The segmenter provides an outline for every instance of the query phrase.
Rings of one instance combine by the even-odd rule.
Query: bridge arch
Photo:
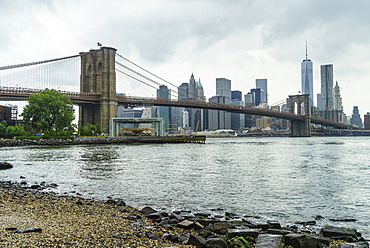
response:
[[[298,115],[304,115],[304,116],[303,120],[291,120],[290,123],[290,128],[291,136],[296,137],[307,137],[311,136],[311,128],[310,111],[309,96],[308,94],[304,94],[302,95],[293,95],[289,96],[289,111]]]

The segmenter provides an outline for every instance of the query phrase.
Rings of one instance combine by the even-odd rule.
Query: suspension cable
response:
[[[133,79],[148,86],[157,90],[159,90],[163,92],[164,92],[163,90],[159,89],[152,85],[132,76],[118,69],[115,70],[131,78],[132,79]],[[176,95],[171,93],[171,95],[176,98],[177,97]],[[171,92],[171,90],[169,91]]]
[[[26,63],[14,65],[11,65],[0,67],[0,70],[6,70],[11,69],[24,67],[29,66],[42,64],[52,62],[68,59],[78,57],[81,55],[74,55],[72,56],[71,56],[60,58],[53,59],[41,61],[35,62]]]

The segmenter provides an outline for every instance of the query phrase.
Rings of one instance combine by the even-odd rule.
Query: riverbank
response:
[[[130,136],[126,137],[110,137],[98,138],[94,137],[90,138],[56,139],[0,139],[0,147],[32,146],[50,146],[73,145],[92,145],[115,144],[124,144],[147,143],[202,143],[204,144],[206,140],[206,136],[162,136],[164,137],[156,136]]]
[[[280,248],[282,244],[289,245],[294,248],[319,247],[369,247],[369,245],[355,229],[340,227],[323,227],[319,233],[314,233],[315,221],[297,223],[283,228],[277,221],[262,222],[257,216],[237,216],[231,213],[226,213],[221,216],[210,216],[204,213],[194,213],[187,211],[166,212],[147,206],[140,210],[130,207],[121,199],[96,200],[67,195],[58,195],[44,190],[52,190],[57,184],[28,184],[25,180],[18,183],[3,180],[0,184],[0,213],[1,233],[0,244],[4,247],[156,247],[234,247],[235,243],[245,244],[247,248],[255,244],[257,248]]]

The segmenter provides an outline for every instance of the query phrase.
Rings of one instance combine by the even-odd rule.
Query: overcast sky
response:
[[[320,64],[334,64],[334,80],[338,81],[341,91],[345,114],[352,115],[353,106],[358,106],[361,114],[370,111],[370,1],[366,0],[304,0],[172,0],[54,0],[0,0],[0,66],[63,57],[77,54],[96,47],[97,42],[118,49],[118,53],[157,75],[176,85],[189,81],[192,72],[196,79],[201,79],[207,99],[215,94],[215,78],[224,77],[232,81],[232,90],[240,90],[245,94],[255,86],[255,78],[268,78],[269,104],[283,100],[289,95],[297,94],[301,89],[300,65],[305,56],[305,42],[308,41],[308,56],[314,63],[314,93],[320,93]]]

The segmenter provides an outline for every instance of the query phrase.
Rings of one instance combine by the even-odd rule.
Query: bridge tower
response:
[[[96,93],[101,94],[101,100],[99,104],[86,104],[80,105],[79,114],[79,126],[89,124],[100,125],[101,129],[103,133],[109,134],[109,122],[111,118],[117,117],[117,113],[118,101],[116,91],[116,80],[115,63],[116,49],[109,47],[102,47],[99,49],[93,49],[88,52],[84,52],[80,53],[81,61],[80,92],[83,93]]]
[[[289,96],[289,109],[291,113],[294,113],[300,115],[304,115],[304,119],[302,120],[291,120],[290,123],[290,135],[293,137],[310,137],[311,135],[311,122],[310,113],[309,94],[303,94],[301,95],[295,95]]]

